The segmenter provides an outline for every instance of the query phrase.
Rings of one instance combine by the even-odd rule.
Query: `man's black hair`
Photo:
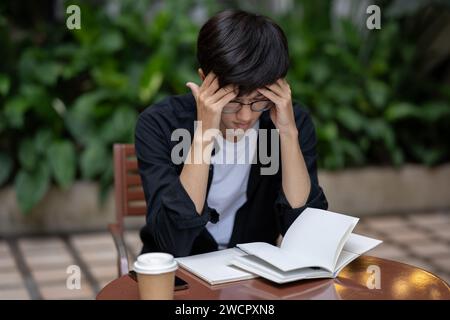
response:
[[[239,95],[250,93],[256,89],[275,82],[278,78],[286,76],[289,66],[289,57],[287,40],[281,28],[268,17],[239,10],[227,10],[218,13],[209,19],[202,27],[199,33],[197,45],[197,56],[200,66],[206,76],[212,70],[218,77],[221,88],[228,84],[234,84],[239,86]]]

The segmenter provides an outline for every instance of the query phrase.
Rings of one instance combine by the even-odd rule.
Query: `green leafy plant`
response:
[[[77,178],[100,181],[103,200],[113,180],[112,147],[113,143],[133,143],[134,127],[139,113],[148,106],[168,95],[187,93],[185,82],[198,80],[195,46],[199,28],[208,16],[226,7],[238,7],[267,14],[282,25],[288,37],[291,57],[291,68],[288,75],[294,97],[311,111],[317,130],[320,168],[336,169],[366,165],[400,165],[407,162],[435,165],[449,160],[450,148],[445,137],[449,136],[450,104],[450,87],[433,72],[414,72],[423,60],[421,48],[416,45],[418,34],[410,25],[414,15],[408,11],[408,17],[401,16],[398,5],[394,6],[395,16],[384,20],[382,29],[364,33],[356,23],[346,19],[332,21],[330,0],[293,2],[293,7],[283,13],[252,2],[232,2],[221,4],[213,0],[197,1],[166,1],[162,3],[143,0],[125,0],[120,2],[80,1],[82,28],[78,30],[67,30],[63,13],[51,0],[47,5],[30,8],[26,4],[1,2],[0,10],[0,185],[13,183],[22,212],[29,212],[44,196],[52,183],[67,189]],[[55,12],[50,18],[47,12]]]

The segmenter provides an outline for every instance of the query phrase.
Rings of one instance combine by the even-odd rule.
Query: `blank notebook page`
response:
[[[242,270],[230,264],[230,261],[235,257],[245,255],[245,253],[237,248],[230,248],[217,251],[185,257],[177,258],[176,259],[183,268],[195,274],[201,278],[213,284],[216,283],[221,283],[243,279],[251,279],[257,277],[256,275]]]

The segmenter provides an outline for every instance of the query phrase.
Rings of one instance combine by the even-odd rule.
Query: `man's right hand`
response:
[[[211,71],[206,77],[200,87],[196,84],[192,82],[186,83],[186,86],[190,88],[196,101],[197,109],[197,120],[202,122],[202,126],[203,130],[214,129],[220,129],[220,121],[223,107],[236,97],[238,93],[236,86],[232,84],[226,86],[222,88],[219,88],[219,84],[217,76]]]
[[[196,101],[197,111],[197,120],[202,122],[202,130],[196,130],[187,159],[180,175],[180,181],[186,191],[192,200],[199,215],[202,214],[205,203],[211,156],[211,152],[213,145],[212,140],[219,133],[222,110],[226,104],[237,96],[237,91],[233,85],[229,85],[219,89],[219,83],[216,75],[211,71],[206,77],[200,87],[191,81],[186,84],[191,90]],[[205,134],[207,129],[210,134]]]

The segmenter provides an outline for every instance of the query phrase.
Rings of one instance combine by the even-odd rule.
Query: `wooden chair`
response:
[[[124,238],[124,219],[128,216],[145,216],[147,209],[141,179],[138,172],[138,167],[134,145],[130,144],[114,144],[114,179],[116,214],[116,222],[108,225],[108,228],[111,233],[117,250],[118,256],[117,260],[119,277],[128,273],[129,267],[128,255]]]

